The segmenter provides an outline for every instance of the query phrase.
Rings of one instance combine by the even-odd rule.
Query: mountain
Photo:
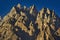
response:
[[[27,6],[22,7],[19,3],[18,5],[14,6],[9,13],[5,16],[4,17],[3,19],[0,18],[1,19],[0,22],[0,40],[60,40],[60,18],[55,14],[54,10],[51,10],[47,8],[43,8],[38,12],[35,6],[36,5],[30,6],[30,8],[25,7]]]

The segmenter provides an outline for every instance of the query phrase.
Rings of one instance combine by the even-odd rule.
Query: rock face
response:
[[[35,6],[34,5],[29,8],[26,8],[26,6],[22,7],[21,6],[19,3],[18,5],[13,7],[9,13],[2,19],[2,22],[0,19],[0,40],[60,40],[60,18],[53,12],[55,11],[50,10],[47,8],[43,8],[38,12]]]

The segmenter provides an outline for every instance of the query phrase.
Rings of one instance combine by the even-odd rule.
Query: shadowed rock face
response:
[[[38,12],[35,6],[34,5],[29,8],[26,8],[26,6],[22,7],[21,6],[19,3],[18,5],[13,7],[9,13],[2,19],[0,21],[0,40],[60,40],[60,18],[53,12],[55,11],[50,10],[47,8],[43,8]]]

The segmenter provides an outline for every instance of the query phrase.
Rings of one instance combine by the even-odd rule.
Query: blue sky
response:
[[[34,4],[36,7],[38,11],[44,7],[48,8],[55,11],[55,12],[59,17],[60,15],[60,0],[0,0],[0,16],[2,16],[2,17],[6,15],[11,9],[13,6],[18,4],[19,2],[23,7],[24,5],[28,7]]]

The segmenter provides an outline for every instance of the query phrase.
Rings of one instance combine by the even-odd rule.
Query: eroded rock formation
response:
[[[0,40],[60,40],[60,19],[55,13],[55,12],[47,8],[43,8],[38,12],[35,6],[34,5],[29,8],[26,8],[26,6],[22,7],[21,6],[19,3],[18,5],[13,7],[9,13],[2,19],[0,17]],[[2,21],[1,22],[1,20],[2,20]]]

